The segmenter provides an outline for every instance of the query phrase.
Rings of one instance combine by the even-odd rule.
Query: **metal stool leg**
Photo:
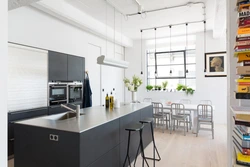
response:
[[[149,167],[149,165],[145,157],[143,144],[142,137],[142,128],[140,131],[140,140],[141,152],[143,159],[142,167],[144,167],[144,161],[145,161],[148,167]]]
[[[127,159],[128,159],[129,165],[131,167],[131,164],[129,154],[130,138],[130,133],[132,132],[129,131],[128,141],[127,150],[126,157],[124,162],[123,167],[125,167]]]
[[[160,155],[156,146],[154,136],[153,123],[150,123],[151,129],[152,138],[153,142],[153,158],[147,157],[144,158],[149,159],[154,161],[154,167],[155,167],[155,161],[160,161],[161,159]],[[159,158],[157,160],[155,157],[155,152],[156,152]]]

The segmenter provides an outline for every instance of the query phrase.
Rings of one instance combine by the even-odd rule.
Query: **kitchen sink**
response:
[[[58,114],[44,117],[45,119],[56,120],[56,121],[65,120],[72,118],[76,118],[76,113],[68,112],[66,113]],[[84,113],[80,113],[80,117],[82,115],[84,115]]]

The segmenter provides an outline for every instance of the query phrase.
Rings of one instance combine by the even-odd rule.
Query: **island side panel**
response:
[[[80,163],[79,156],[79,133],[74,133],[55,130],[24,125],[19,124],[15,124],[15,157],[14,159],[15,167],[54,167],[58,166],[63,167],[79,167]],[[50,140],[50,134],[58,135],[58,141],[54,141]]]
[[[108,152],[113,149],[117,146],[119,145],[119,119],[116,119],[116,120],[106,123],[97,127],[91,129],[82,133],[81,132],[80,143],[80,167],[86,167],[98,160],[100,158],[101,158],[105,160],[102,156],[107,156],[103,154],[108,154],[109,156]],[[113,158],[109,157],[109,158],[106,159],[110,159],[113,161],[105,162],[104,160],[105,163],[109,163],[108,167],[118,167],[113,165],[113,164],[117,164],[119,162],[119,158]],[[101,161],[100,160],[97,164],[101,163]],[[110,155],[111,156],[113,153],[113,151]]]
[[[145,124],[143,131],[143,141],[144,147],[148,146],[152,141],[152,137],[150,124]],[[142,120],[146,118],[153,118],[153,106],[151,106],[153,105],[149,106],[141,110],[141,118]]]

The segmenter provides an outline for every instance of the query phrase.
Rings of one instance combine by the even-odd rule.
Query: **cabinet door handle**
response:
[[[14,138],[10,139],[8,140],[10,141],[14,141]]]

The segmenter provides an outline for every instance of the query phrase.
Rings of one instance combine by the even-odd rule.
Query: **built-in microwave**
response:
[[[60,105],[60,104],[64,104],[68,103],[68,90],[67,92],[68,88],[67,83],[49,83],[49,90],[48,95],[49,93],[49,97],[48,100],[49,98],[48,104],[49,102],[49,106]]]
[[[82,102],[83,92],[83,83],[81,82],[74,82],[72,83],[68,83],[68,102],[71,103],[78,102]]]

